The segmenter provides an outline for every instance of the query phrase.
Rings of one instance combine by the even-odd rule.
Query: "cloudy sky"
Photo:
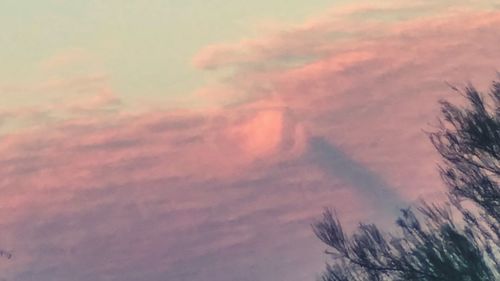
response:
[[[424,132],[432,131],[439,113],[438,99],[458,100],[448,84],[460,87],[472,83],[485,91],[500,67],[500,5],[485,0],[465,1],[385,1],[269,0],[149,0],[22,1],[6,0],[0,2],[0,207],[0,247],[14,256],[10,259],[0,257],[0,280],[18,281],[159,280],[222,281],[313,280],[325,266],[324,246],[315,238],[309,225],[320,218],[324,206],[336,209],[349,229],[359,221],[374,221],[386,226],[394,220],[397,210],[421,198],[442,199],[443,189],[436,170],[439,160]]]

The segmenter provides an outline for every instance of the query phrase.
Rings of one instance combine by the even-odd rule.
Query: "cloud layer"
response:
[[[102,88],[96,96],[77,104],[64,106],[82,112],[39,128],[2,136],[0,143],[0,223],[3,229],[0,244],[14,253],[14,259],[0,262],[2,275],[9,280],[219,280],[309,280],[323,268],[322,246],[313,236],[309,226],[325,206],[335,207],[348,223],[367,219],[389,222],[396,210],[421,196],[439,195],[442,191],[436,170],[437,158],[422,129],[429,129],[438,113],[437,99],[455,99],[446,83],[458,84],[470,81],[484,88],[493,77],[500,62],[499,39],[495,34],[500,20],[499,12],[452,10],[441,16],[393,21],[384,18],[355,26],[356,15],[367,13],[398,13],[401,9],[354,7],[338,19],[326,21],[323,17],[259,38],[209,46],[193,59],[203,69],[228,69],[230,74],[223,80],[199,90],[203,98],[224,97],[225,106],[208,110],[151,110],[140,113],[95,114],[105,107],[114,113],[121,105],[110,89]]]

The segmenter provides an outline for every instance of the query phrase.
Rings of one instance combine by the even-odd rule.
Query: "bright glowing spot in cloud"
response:
[[[267,155],[276,150],[282,141],[283,125],[284,120],[282,112],[277,111],[264,111],[256,113],[258,114],[242,124],[241,127],[236,128],[233,133],[240,142],[240,145],[245,153],[254,156],[259,157]]]
[[[245,118],[235,126],[228,129],[229,138],[240,148],[242,153],[250,159],[257,159],[270,156],[277,157],[278,153],[288,155],[296,155],[303,152],[304,146],[305,133],[301,124],[298,124],[289,111],[285,109],[265,109],[252,114]]]

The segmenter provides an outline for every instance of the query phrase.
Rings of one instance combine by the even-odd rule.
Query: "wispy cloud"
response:
[[[214,88],[209,84],[200,92],[217,93],[222,85],[227,104],[216,109],[121,112],[119,99],[106,80],[71,83],[55,83],[50,87],[98,88],[77,103],[62,102],[60,108],[83,111],[44,126],[2,136],[0,143],[0,224],[3,230],[0,244],[14,253],[14,260],[0,263],[3,273],[8,280],[275,280],[303,280],[322,269],[321,245],[313,238],[309,225],[321,212],[324,206],[335,207],[348,221],[387,218],[392,209],[424,195],[439,193],[441,189],[435,167],[437,159],[423,131],[437,114],[437,100],[450,92],[445,82],[457,83],[469,80],[484,86],[492,78],[500,62],[499,39],[495,35],[500,19],[498,12],[471,11],[466,14],[455,9],[437,17],[388,21],[377,15],[375,23],[355,25],[354,17],[366,13],[391,14],[393,8],[355,7],[338,19],[326,20],[322,17],[263,37],[208,47],[197,56],[195,63],[203,69],[231,68],[232,72]],[[111,114],[96,114],[101,108],[110,109]]]

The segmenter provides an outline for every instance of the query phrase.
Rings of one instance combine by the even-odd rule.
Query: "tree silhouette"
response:
[[[322,277],[322,281],[365,281],[406,280],[439,281],[469,281],[500,280],[500,190],[499,186],[500,174],[500,82],[493,82],[488,97],[484,97],[471,85],[462,90],[454,89],[465,96],[467,102],[465,106],[454,105],[446,101],[441,101],[442,116],[437,131],[429,134],[431,140],[444,161],[444,165],[440,168],[441,176],[448,189],[448,202],[442,205],[430,204],[423,202],[414,209],[403,209],[397,221],[398,231],[391,233],[382,233],[375,224],[360,224],[357,230],[351,235],[345,233],[337,216],[329,210],[325,211],[323,219],[313,225],[314,232],[329,248],[326,252],[332,259]]]

